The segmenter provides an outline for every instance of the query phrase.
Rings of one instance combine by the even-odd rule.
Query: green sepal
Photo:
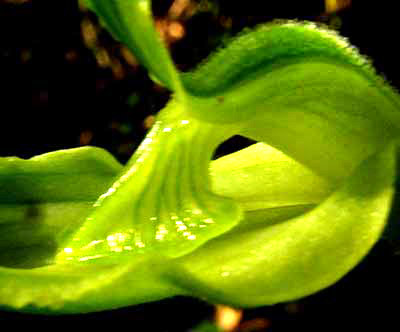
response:
[[[400,136],[400,99],[397,93],[380,77],[375,72],[369,61],[363,57],[344,39],[333,32],[319,27],[312,23],[288,21],[264,25],[235,39],[226,47],[213,54],[193,72],[181,74],[187,92],[186,109],[190,115],[203,121],[218,124],[237,123],[240,127],[236,133],[272,145],[313,170],[320,175],[334,181],[340,181],[347,177],[362,161],[393,139]]]
[[[45,314],[56,313],[61,314],[93,312],[158,300],[176,295],[181,295],[185,293],[182,289],[171,284],[161,277],[161,272],[169,263],[163,258],[154,254],[150,256],[143,255],[125,260],[120,260],[95,264],[58,264],[25,270],[0,267],[0,307],[32,313]]]
[[[91,147],[75,148],[48,153],[26,160],[14,157],[0,158],[0,265],[27,268],[48,264],[53,258],[59,245],[73,232],[79,227],[91,209],[98,196],[110,186],[115,176],[121,171],[122,167],[109,153],[102,149]]]
[[[85,4],[98,15],[101,20],[114,37],[126,45],[155,78],[177,94],[181,98],[183,98],[183,90],[180,79],[167,50],[162,41],[154,26],[153,19],[151,12],[151,0],[84,0]]]

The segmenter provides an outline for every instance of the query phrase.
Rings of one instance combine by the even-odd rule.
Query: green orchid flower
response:
[[[398,94],[376,74],[370,63],[343,39],[333,32],[307,22],[275,22],[242,34],[190,73],[179,73],[154,28],[149,0],[85,0],[88,7],[95,12],[113,35],[132,50],[151,75],[173,92],[170,102],[157,116],[157,121],[128,163],[122,167],[107,151],[92,147],[58,151],[25,160],[4,157],[0,161],[0,305],[5,308],[40,313],[77,313],[103,310],[142,303],[179,295],[198,297],[207,301],[242,307],[268,305],[300,298],[332,285],[356,265],[379,239],[385,226],[394,191],[396,149],[400,131],[400,99]],[[216,147],[233,135],[242,135],[260,142],[244,149],[211,162]]]

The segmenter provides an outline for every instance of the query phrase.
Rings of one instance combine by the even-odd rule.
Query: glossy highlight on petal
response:
[[[173,104],[160,115],[158,120],[120,176],[106,192],[102,194],[93,206],[94,210],[86,220],[80,229],[64,247],[69,249],[60,251],[57,258],[58,262],[75,260],[79,261],[102,257],[111,254],[140,254],[150,251],[159,252],[168,257],[178,257],[194,250],[205,242],[231,229],[242,219],[242,212],[233,200],[216,195],[210,190],[209,163],[214,150],[220,142],[230,136],[231,128],[218,128],[186,117],[175,109],[177,106]]]

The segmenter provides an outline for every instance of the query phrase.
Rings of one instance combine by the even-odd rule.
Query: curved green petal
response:
[[[85,147],[76,149],[64,150],[44,154],[27,160],[14,157],[0,158],[0,265],[27,268],[48,264],[53,257],[60,244],[68,235],[76,230],[84,220],[100,193],[108,188],[117,174],[121,171],[122,167],[109,153],[101,149],[92,147]]]
[[[0,307],[10,308],[27,312],[38,313],[83,313],[110,309],[152,301],[184,293],[184,291],[162,279],[159,270],[167,268],[168,262],[156,256],[139,256],[133,259],[111,263],[89,264],[60,264],[27,270],[4,268],[0,267]]]
[[[39,313],[56,312],[63,313],[96,311],[151,301],[180,294],[188,295],[187,291],[171,284],[161,276],[172,261],[159,257],[159,253],[127,255],[111,255],[98,260],[84,255],[78,263],[59,264],[37,267],[51,263],[56,251],[62,245],[65,235],[80,227],[82,220],[91,210],[88,205],[103,191],[100,184],[98,195],[92,192],[96,182],[105,186],[121,171],[121,166],[105,151],[95,148],[81,148],[54,152],[27,160],[4,158],[0,159],[0,164],[9,166],[1,168],[5,173],[0,176],[11,183],[20,183],[19,188],[25,188],[19,195],[30,193],[31,197],[36,196],[27,190],[35,177],[40,185],[35,187],[41,198],[40,207],[56,205],[41,215],[44,234],[32,227],[28,219],[22,217],[2,224],[2,251],[0,274],[0,305],[20,310]],[[300,165],[276,150],[263,144],[258,144],[212,162],[212,186],[217,193],[229,196],[242,188],[247,188],[246,193],[235,196],[245,213],[245,218],[235,231],[271,224],[303,212],[316,204],[332,190],[332,186]],[[257,206],[246,204],[247,198],[258,192],[251,189],[255,182],[264,181],[261,185],[274,190],[274,194],[266,199],[257,199]],[[80,194],[86,209],[75,211],[67,200]],[[52,251],[43,245],[49,240],[53,243]],[[301,188],[301,180],[308,184],[307,188]],[[270,172],[270,177],[265,181],[264,172]],[[79,185],[79,181],[86,184],[83,188]],[[50,183],[44,181],[54,176]],[[225,187],[231,180],[231,188]],[[21,209],[16,203],[14,209]],[[68,176],[71,169],[75,170]],[[17,177],[22,174],[27,177]],[[232,191],[232,186],[238,189]]]
[[[360,163],[400,134],[400,99],[397,93],[377,75],[371,65],[345,40],[334,33],[320,28],[311,23],[287,22],[266,25],[240,36],[225,48],[213,55],[194,72],[181,75],[186,88],[192,95],[186,99],[188,113],[203,121],[221,124],[237,122],[241,126],[236,133],[272,145],[307,166],[320,175],[334,181],[340,181],[347,177]]]
[[[394,166],[394,150],[389,148],[364,163],[346,183],[318,207],[303,215],[284,221],[282,215],[255,223],[245,219],[238,227],[206,243],[190,254],[177,259],[166,259],[155,253],[135,255],[111,255],[102,259],[92,260],[88,256],[76,263],[58,264],[27,270],[0,267],[0,305],[30,312],[57,312],[64,313],[96,311],[151,301],[175,295],[193,295],[216,302],[247,306],[261,305],[290,299],[308,294],[333,283],[351,268],[362,258],[379,236],[384,225],[393,192]],[[233,172],[257,174],[257,168],[270,169],[276,187],[275,192],[280,199],[276,202],[266,200],[257,206],[267,210],[284,202],[312,204],[329,193],[333,187],[300,165],[273,149],[262,144],[258,144],[245,150],[223,158],[212,165],[214,187],[222,191],[228,180],[220,177],[229,176]],[[315,196],[312,190],[302,189],[295,184],[302,180],[312,185],[319,194]],[[249,176],[238,182],[245,188],[255,180]],[[261,159],[266,158],[263,163],[249,155],[257,151]],[[225,159],[237,159],[238,170],[233,163],[226,164]],[[284,193],[289,186],[293,189],[285,200]],[[246,205],[246,193],[237,199]]]
[[[239,151],[220,158],[211,163],[210,168],[213,186],[213,191],[223,196],[232,198],[239,203],[243,210],[250,211],[300,205],[318,204],[332,192],[335,187],[334,184],[315,174],[306,167],[290,158],[280,151],[263,143],[257,143]]]
[[[120,259],[113,262],[105,261],[95,265],[80,264],[54,265],[54,256],[67,237],[79,228],[91,210],[98,196],[108,188],[123,168],[106,150],[92,147],[79,148],[48,153],[26,160],[14,157],[0,158],[0,306],[13,309],[39,313],[58,312],[80,312],[93,311],[156,300],[179,293],[174,286],[162,282],[154,267],[164,265],[156,255],[131,257],[125,263]],[[134,284],[138,288],[132,293],[126,293],[126,284]]]
[[[234,199],[244,211],[244,218],[236,228],[237,230],[242,228],[257,227],[261,224],[265,227],[273,223],[283,221],[306,212],[313,208],[329,195],[337,186],[322,178],[276,149],[263,143],[258,143],[246,148],[213,161],[210,167],[213,189],[217,194]]]
[[[232,231],[210,241],[194,252],[177,260],[175,267],[170,269],[167,274],[173,284],[186,288],[188,292],[216,303],[226,303],[241,307],[265,305],[291,300],[311,294],[334,283],[356,265],[366,254],[378,239],[385,225],[394,191],[395,167],[395,150],[393,144],[362,163],[343,185],[316,208],[305,214],[268,227],[261,225],[255,229]]]

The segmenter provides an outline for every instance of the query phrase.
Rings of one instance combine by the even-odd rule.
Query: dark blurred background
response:
[[[125,162],[133,152],[154,120],[154,116],[169,98],[169,92],[152,82],[131,53],[122,45],[114,41],[98,23],[97,18],[76,0],[36,0],[33,8],[33,0],[0,0],[0,155],[27,157],[54,150],[89,145],[107,148],[120,162]],[[321,22],[337,30],[372,60],[378,71],[395,87],[400,88],[398,37],[398,15],[396,1],[326,0],[287,1],[173,0],[153,0],[153,9],[157,27],[171,50],[172,57],[180,70],[190,70],[217,47],[222,45],[244,28],[277,19],[295,19]],[[242,318],[232,331],[241,332],[312,330],[324,331],[333,327],[343,330],[353,327],[357,331],[366,326],[377,325],[379,331],[397,330],[395,323],[398,312],[400,265],[398,243],[391,238],[380,242],[363,262],[342,280],[328,289],[302,300],[275,306],[237,312]],[[60,317],[43,317],[14,313],[0,312],[0,321],[28,322],[32,323],[69,322],[128,321],[133,331],[189,331],[198,332],[215,331],[215,308],[201,301],[184,298],[177,298],[150,304],[95,314]],[[246,143],[238,139],[225,147],[229,151]],[[400,204],[398,198],[391,220],[393,226],[397,218]],[[194,328],[206,320],[211,324]]]

